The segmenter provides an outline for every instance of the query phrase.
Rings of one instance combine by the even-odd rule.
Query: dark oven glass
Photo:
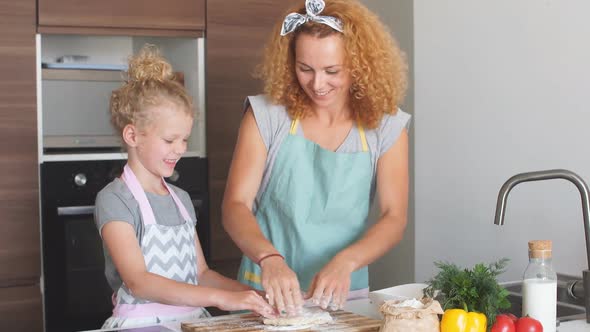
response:
[[[63,223],[65,233],[64,238],[66,243],[64,264],[65,274],[64,286],[66,290],[62,296],[66,317],[78,317],[94,324],[101,324],[113,309],[108,296],[112,291],[104,276],[104,259],[101,240],[93,220],[94,206],[73,206],[71,207],[58,207],[58,222]]]
[[[114,161],[87,161],[45,162],[41,167],[43,269],[45,323],[47,332],[99,329],[112,312],[111,290],[104,275],[104,259],[102,243],[94,222],[94,201],[98,191],[120,174],[125,161],[117,160]],[[188,191],[198,216],[197,230],[207,259],[209,255],[209,237],[206,160],[201,158],[185,158],[177,166],[178,177],[166,180]]]

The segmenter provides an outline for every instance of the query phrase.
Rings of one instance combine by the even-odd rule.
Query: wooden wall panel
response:
[[[207,0],[207,65],[206,85],[207,89],[207,154],[209,162],[209,178],[211,202],[210,210],[212,235],[212,260],[234,260],[238,263],[240,252],[228,236],[217,232],[224,232],[221,222],[221,201],[242,115],[242,105],[246,96],[262,93],[261,83],[252,77],[253,70],[260,61],[266,40],[271,29],[289,7],[303,1],[289,0]]]
[[[197,30],[205,30],[205,0],[169,0],[164,2],[157,0],[112,0],[90,1],[68,0],[38,0],[39,25],[41,30],[45,27],[74,27],[97,28],[125,28],[150,29]]]
[[[35,0],[0,0],[0,65],[0,128],[0,194],[0,280],[4,285],[8,279],[12,280],[22,278],[38,278],[40,274],[39,223],[37,139],[35,38]]]
[[[35,49],[36,14],[36,0],[0,0],[0,141],[0,230],[0,331],[43,331],[41,295],[39,286],[40,264],[38,163],[37,156],[36,72]]]
[[[0,331],[31,332],[39,332],[43,331],[42,311],[42,304],[38,285],[34,286],[5,288],[0,288]]]

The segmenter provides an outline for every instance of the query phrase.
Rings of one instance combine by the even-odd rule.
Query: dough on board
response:
[[[313,325],[318,325],[322,324],[331,323],[333,320],[329,312],[325,311],[318,307],[303,307],[303,311],[301,315],[294,317],[265,318],[262,322],[266,325],[281,326]]]

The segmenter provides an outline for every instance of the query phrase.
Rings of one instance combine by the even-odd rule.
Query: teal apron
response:
[[[297,275],[302,290],[308,290],[314,276],[339,252],[352,244],[364,235],[367,225],[372,177],[372,165],[364,131],[362,127],[358,125],[363,151],[354,153],[338,153],[324,149],[315,143],[295,134],[298,123],[297,119],[291,123],[291,129],[279,149],[268,185],[261,197],[255,217],[264,235],[285,258],[287,264]],[[261,290],[261,268],[244,255],[241,263],[238,278],[241,282]],[[368,292],[368,268],[365,266],[351,274],[351,291],[361,290],[364,295]]]

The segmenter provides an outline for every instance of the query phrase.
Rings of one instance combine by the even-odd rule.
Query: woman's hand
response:
[[[272,318],[276,317],[276,313],[273,307],[267,303],[263,297],[259,295],[257,291],[253,290],[246,291],[241,291],[237,292],[231,291],[224,291],[222,296],[220,296],[218,307],[223,310],[229,311],[244,310],[250,310],[268,318]]]
[[[266,297],[270,305],[276,307],[279,314],[283,315],[294,316],[301,312],[303,304],[303,300],[298,280],[296,274],[292,271],[281,257],[270,257],[263,260],[260,264],[262,272],[261,275],[261,282],[262,286],[266,292]]]
[[[351,282],[350,276],[354,269],[348,264],[337,257],[335,257],[316,274],[308,291],[307,295],[311,298],[313,303],[324,309],[337,310],[342,308],[347,300]]]

